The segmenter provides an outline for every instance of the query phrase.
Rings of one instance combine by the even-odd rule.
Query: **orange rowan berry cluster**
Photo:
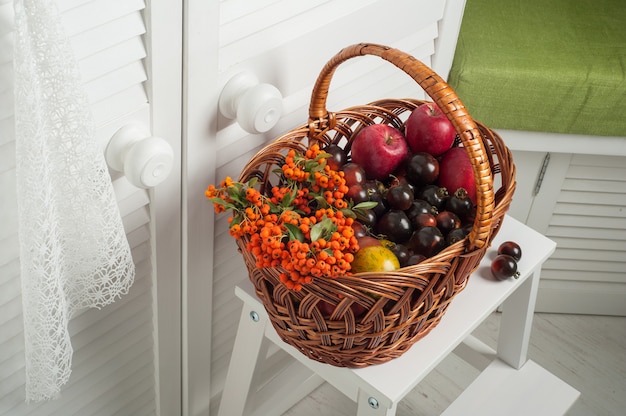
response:
[[[204,194],[213,202],[216,213],[232,210],[234,215],[229,219],[229,234],[236,238],[247,238],[246,249],[254,255],[258,268],[273,267],[281,268],[280,279],[289,289],[300,290],[304,284],[310,283],[316,278],[334,278],[349,274],[354,255],[359,248],[352,226],[353,220],[348,204],[343,198],[348,190],[342,172],[333,171],[326,163],[327,154],[322,151],[318,145],[313,145],[302,154],[290,149],[280,170],[281,178],[279,185],[272,188],[268,197],[253,187],[258,183],[255,179],[245,183],[234,182],[229,176],[218,187],[210,185]]]
[[[286,272],[280,274],[281,281],[290,289],[300,290],[302,285],[309,283],[315,278],[335,278],[349,273],[354,255],[359,248],[357,239],[352,228],[353,218],[347,217],[342,212],[328,208],[319,210],[312,216],[297,219],[290,224],[297,226],[303,235],[303,239],[290,239],[286,246],[289,256],[281,264]]]

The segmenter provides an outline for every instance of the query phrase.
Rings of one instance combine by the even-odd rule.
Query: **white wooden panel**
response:
[[[145,29],[141,13],[137,12],[133,12],[122,16],[118,19],[104,23],[89,29],[78,36],[71,38],[71,42],[76,55],[80,59],[88,56],[98,51],[106,49],[126,40],[130,37],[139,36],[145,33]]]
[[[281,22],[258,32],[251,36],[245,37],[220,48],[219,61],[219,68],[223,70],[240,61],[242,54],[249,56],[261,55],[289,41],[309,33],[315,32],[321,36],[325,35],[322,31],[327,24],[334,22],[339,18],[351,16],[354,20],[351,32],[356,35],[360,35],[362,41],[366,41],[365,36],[372,36],[372,34],[365,32],[361,29],[354,29],[354,25],[364,22],[358,20],[358,11],[368,4],[376,3],[372,0],[365,1],[357,0],[341,0],[343,1],[326,2],[302,14],[289,15],[283,14]],[[368,32],[377,29],[373,26],[367,28]],[[263,9],[258,12],[263,14]]]
[[[312,0],[305,2],[295,2],[287,0],[266,4],[265,7],[259,8],[248,12],[238,13],[238,17],[232,16],[233,8],[220,14],[221,18],[225,18],[220,25],[220,47],[223,47],[239,40],[256,34],[271,27],[276,26],[298,15],[303,14],[329,1],[327,0]],[[244,2],[231,2],[233,5],[242,4]]]
[[[0,191],[4,195],[0,202],[0,357],[0,415],[112,415],[117,414],[156,415],[153,300],[150,196],[147,191],[134,188],[117,175],[114,186],[137,270],[135,282],[129,294],[101,310],[85,310],[78,313],[70,323],[74,351],[72,375],[59,400],[29,405],[24,404],[24,348],[15,189],[15,155],[12,84],[12,36],[13,24],[12,1],[2,0],[0,4],[0,163]],[[60,0],[58,4],[78,60],[82,76],[92,103],[98,140],[105,140],[124,122],[130,120],[150,122],[149,104],[143,83],[147,78],[145,64],[146,51],[142,37],[146,32],[142,15],[145,5],[143,0]]]
[[[626,314],[626,262],[626,211],[626,160],[619,156],[579,155],[564,155],[557,156],[555,167],[549,167],[539,197],[535,202],[530,217],[536,227],[558,243],[557,249],[544,268],[537,307],[537,311],[556,312],[610,314]]]
[[[92,0],[79,6],[65,10],[62,16],[64,25],[69,36],[74,36],[103,24],[117,19],[127,14],[143,9],[145,5],[143,0]]]
[[[259,0],[252,2],[244,0],[220,0],[219,15],[219,22],[222,24],[226,24],[236,19],[247,15],[280,2],[282,0]]]
[[[93,81],[104,73],[112,71],[141,60],[147,56],[141,38],[137,37],[132,37],[129,39],[125,40],[118,44],[113,48],[109,48],[97,53],[91,55],[81,60],[79,65],[83,81],[88,82]]]
[[[546,279],[540,283],[537,304],[537,310],[542,312],[555,313],[609,315],[626,316],[626,290],[624,284],[614,283],[605,283],[599,284],[595,282],[550,280]],[[551,275],[544,273],[542,277]]]

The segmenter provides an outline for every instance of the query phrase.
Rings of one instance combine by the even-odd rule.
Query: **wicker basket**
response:
[[[282,339],[312,359],[336,366],[359,367],[382,363],[401,355],[438,324],[451,301],[466,286],[470,274],[476,269],[497,231],[509,206],[515,186],[515,169],[510,152],[496,133],[472,119],[452,89],[428,67],[411,56],[389,47],[371,44],[358,44],[343,49],[324,66],[314,87],[309,108],[309,122],[285,134],[261,150],[248,162],[240,177],[242,182],[254,177],[261,179],[261,192],[266,192],[272,181],[273,170],[283,162],[287,149],[294,148],[303,151],[313,143],[339,143],[348,150],[354,133],[365,125],[383,123],[400,128],[412,110],[424,101],[409,99],[387,99],[333,113],[325,109],[330,82],[336,67],[350,58],[366,55],[379,56],[410,75],[441,108],[454,125],[462,144],[467,150],[473,166],[477,185],[477,204],[476,219],[470,233],[464,240],[452,245],[420,264],[382,273],[361,273],[334,279],[317,279],[296,293],[280,283],[279,275],[284,270],[277,268],[256,268],[254,256],[245,250],[247,238],[237,240],[257,295],[263,303],[275,329]],[[336,306],[330,318],[323,315],[318,304],[322,299]],[[351,307],[353,302],[360,305],[368,311],[356,318]],[[494,180],[500,187],[494,192]]]

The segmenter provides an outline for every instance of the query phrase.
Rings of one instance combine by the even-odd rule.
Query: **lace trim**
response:
[[[15,0],[15,81],[16,169],[19,216],[20,254],[26,350],[26,401],[37,401],[55,398],[69,378],[71,371],[72,348],[68,328],[69,319],[77,310],[87,307],[103,307],[128,291],[134,280],[134,266],[105,160],[95,138],[89,103],[82,89],[78,67],[55,4],[50,0]]]

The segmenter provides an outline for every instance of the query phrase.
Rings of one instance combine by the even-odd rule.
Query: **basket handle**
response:
[[[469,236],[469,249],[482,248],[488,243],[492,230],[492,220],[495,207],[495,201],[492,172],[480,131],[453,89],[430,68],[412,56],[396,49],[381,45],[361,43],[346,47],[328,61],[320,73],[313,89],[309,110],[309,128],[313,131],[333,129],[334,115],[326,109],[326,105],[330,83],[336,68],[342,63],[354,57],[369,55],[377,56],[390,62],[413,78],[441,109],[453,125],[472,163],[477,189],[477,203],[476,218]]]

